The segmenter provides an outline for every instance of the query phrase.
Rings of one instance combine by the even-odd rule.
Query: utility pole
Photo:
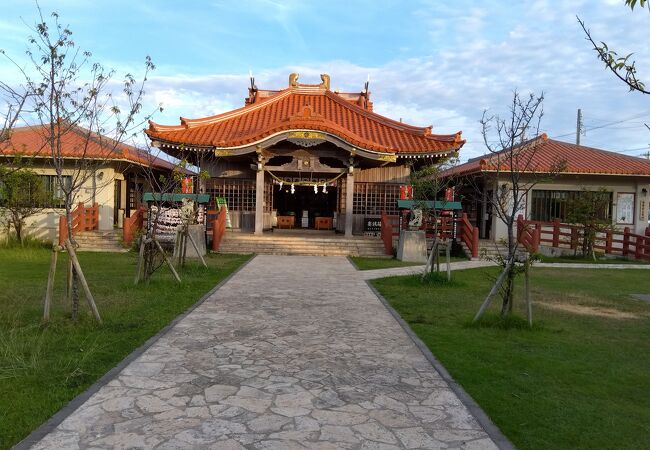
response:
[[[582,114],[581,109],[578,109],[577,112],[576,133],[576,145],[580,146],[580,138],[582,131]]]

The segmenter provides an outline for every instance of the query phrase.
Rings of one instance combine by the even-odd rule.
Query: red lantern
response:
[[[413,186],[411,185],[401,185],[400,188],[400,200],[412,200],[413,198]]]
[[[191,194],[194,192],[193,179],[192,177],[186,177],[181,180],[181,189],[183,194]]]

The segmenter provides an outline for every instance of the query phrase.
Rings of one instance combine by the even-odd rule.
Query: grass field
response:
[[[554,257],[539,255],[540,262],[549,263],[566,263],[601,264],[648,264],[648,262],[643,260],[636,260],[621,258],[606,258],[598,255],[595,261],[593,257],[573,256],[564,256]]]
[[[375,285],[456,379],[480,405],[518,449],[631,449],[650,448],[650,304],[631,299],[629,293],[650,293],[650,270],[622,270],[534,269],[532,278],[535,324],[531,330],[523,319],[514,318],[504,322],[498,315],[499,305],[493,305],[488,314],[478,326],[469,323],[489,289],[495,268],[454,272],[451,284],[434,278],[424,285],[414,276],[386,278],[374,281]],[[517,315],[523,317],[522,305],[519,301]]]
[[[0,249],[0,449],[9,448],[24,437],[173,319],[192,305],[220,281],[246,261],[249,256],[231,255],[210,255],[207,259],[209,267],[205,268],[193,262],[180,271],[183,283],[177,284],[164,266],[153,277],[149,284],[134,286],[135,254],[95,253],[79,253],[79,258],[104,322],[101,326],[94,322],[82,297],[81,309],[83,313],[79,323],[73,324],[70,319],[69,306],[64,299],[64,283],[67,255],[60,253],[55,289],[55,297],[50,325],[41,326],[42,304],[47,279],[50,251],[36,248],[18,249]]]
[[[424,265],[424,263],[417,263],[400,261],[394,258],[361,257],[350,257],[359,270],[370,270],[411,266]],[[459,257],[451,256],[451,262],[465,261],[468,259],[464,257]],[[442,261],[444,261],[444,256],[442,256]]]

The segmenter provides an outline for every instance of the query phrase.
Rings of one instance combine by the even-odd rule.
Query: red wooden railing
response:
[[[535,225],[531,226],[526,224],[522,215],[519,215],[517,219],[517,242],[524,246],[530,253],[538,253],[541,240],[541,229]]]
[[[79,203],[75,209],[71,212],[72,224],[72,234],[74,235],[81,231],[88,231],[97,229],[99,221],[99,208],[97,203],[94,203],[91,207],[86,207],[83,203]],[[66,216],[60,216],[59,221],[59,245],[63,246],[65,241],[68,237],[67,224],[67,220]]]
[[[131,245],[134,239],[136,233],[143,228],[145,209],[143,208],[138,208],[135,213],[128,218],[124,218],[123,227],[123,240],[126,245]]]
[[[471,254],[471,258],[478,258],[479,246],[479,232],[478,227],[472,225],[470,222],[466,213],[463,213],[458,221],[459,230],[458,231],[460,239],[464,242]]]
[[[385,213],[385,211],[382,211],[381,216],[381,238],[383,242],[385,254],[388,255],[393,255],[393,237],[395,234],[393,228],[393,221],[399,217],[397,216],[390,216]]]
[[[565,224],[557,220],[550,222],[535,221],[525,220],[521,214],[517,220],[517,236],[520,243],[530,250],[538,251],[540,245],[556,248],[561,248],[577,250],[584,235],[584,228],[578,225]],[[623,231],[617,230],[612,230],[596,233],[596,241],[594,248],[607,254],[624,256],[642,260],[650,261],[650,227],[646,227],[644,235],[631,233],[628,226]],[[536,234],[536,238],[530,237]]]
[[[210,222],[212,226],[212,251],[218,251],[220,247],[220,244],[225,233],[227,220],[225,207],[222,206],[215,219]],[[207,213],[210,214],[210,212]]]

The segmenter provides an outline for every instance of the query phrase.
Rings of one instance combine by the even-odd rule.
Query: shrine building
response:
[[[409,184],[410,171],[456,152],[465,144],[460,131],[453,134],[434,134],[431,127],[418,127],[374,113],[367,82],[361,93],[346,93],[330,90],[330,76],[323,73],[320,84],[302,84],[298,82],[298,74],[290,74],[287,88],[279,90],[263,90],[256,87],[253,78],[244,106],[229,112],[199,119],[181,118],[179,125],[161,125],[151,122],[146,132],[154,145],[172,156],[185,159],[210,175],[209,179],[199,181],[197,188],[200,193],[209,193],[213,202],[217,197],[226,199],[233,229],[261,234],[272,228],[311,228],[336,230],[348,236],[363,233],[367,218],[379,218],[382,211],[395,215],[400,185]]]

